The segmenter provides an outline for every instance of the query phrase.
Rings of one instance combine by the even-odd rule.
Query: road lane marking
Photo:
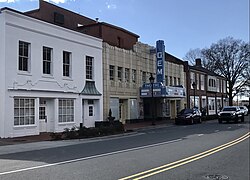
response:
[[[203,134],[198,134],[199,137],[205,135]]]
[[[216,133],[220,131],[218,130],[213,131]]]
[[[176,142],[182,141],[184,139],[177,139],[175,140],[167,141],[159,143],[137,147],[113,152],[96,155],[82,158],[75,159],[64,161],[59,162],[55,163],[48,164],[36,166],[20,169],[3,172],[0,172],[0,176],[10,174],[21,172],[38,169],[55,166],[72,163],[80,161],[82,161],[97,158],[112,155],[127,152],[143,149],[152,147],[159,146]]]
[[[147,177],[155,175],[168,170],[184,165],[191,162],[195,161],[213,154],[222,150],[228,148],[245,140],[249,138],[250,137],[250,133],[248,131],[248,133],[234,140],[224,144],[211,149],[195,155],[177,161],[161,166],[145,171],[139,173],[126,177],[119,179],[120,180],[130,180],[128,179],[138,180],[143,179]]]
[[[136,180],[138,180],[143,179],[147,177],[155,175],[166,171],[180,166],[184,165],[189,163],[203,158],[213,154],[217,152],[222,151],[224,149],[228,148],[245,140],[249,138],[249,137],[249,136],[242,139],[237,142],[233,143],[229,145],[216,150],[207,154],[205,154],[201,156],[197,157],[193,159],[191,159],[187,161],[185,161],[179,164],[177,164],[173,166],[167,167],[169,168],[162,169],[158,171],[154,172],[150,174],[148,174],[144,176],[137,178],[133,179]]]

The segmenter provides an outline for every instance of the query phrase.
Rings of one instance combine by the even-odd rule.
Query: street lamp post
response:
[[[195,107],[195,96],[196,84],[194,81],[192,84],[192,86],[194,90],[194,109]]]
[[[152,125],[155,125],[154,112],[154,107],[155,109],[154,104],[154,100],[153,87],[155,78],[152,76],[152,72],[149,79],[151,86],[151,98],[152,112]]]

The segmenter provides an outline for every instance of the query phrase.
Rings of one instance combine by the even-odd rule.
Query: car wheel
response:
[[[242,122],[244,122],[244,116],[242,116],[241,121]]]
[[[238,118],[237,118],[233,121],[236,123],[238,123]]]

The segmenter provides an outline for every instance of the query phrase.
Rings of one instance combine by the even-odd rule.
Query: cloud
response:
[[[7,3],[13,3],[19,0],[0,0],[0,3],[4,3],[2,2]]]
[[[118,7],[114,4],[110,4],[106,3],[107,10],[108,9],[116,9]]]
[[[57,4],[62,3],[66,3],[67,1],[71,1],[75,2],[75,0],[44,0],[44,1],[56,3]],[[23,0],[0,0],[0,3],[14,3],[18,1],[25,1]],[[30,1],[39,1],[37,0],[27,0]]]
[[[57,4],[61,3],[65,3],[69,0],[43,0],[49,2],[53,2]]]
[[[117,5],[115,4],[106,2],[106,8],[109,9],[116,9],[117,7]]]

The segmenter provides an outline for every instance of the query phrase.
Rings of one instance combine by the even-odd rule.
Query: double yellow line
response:
[[[143,179],[169,170],[175,168],[189,163],[200,159],[213,154],[227,148],[239,143],[249,138],[250,137],[250,133],[248,131],[248,133],[234,140],[224,144],[211,149],[195,155],[167,164],[139,173],[126,177],[119,179],[120,180],[131,180],[129,179],[138,180]]]

